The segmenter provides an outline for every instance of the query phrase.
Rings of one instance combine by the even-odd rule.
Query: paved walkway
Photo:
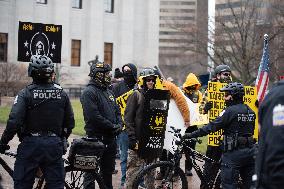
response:
[[[0,165],[0,173],[3,179],[2,181],[2,185],[4,189],[13,189],[13,181],[12,179],[4,169]],[[121,175],[120,168],[120,161],[118,160],[116,160],[116,170],[118,170],[118,173],[113,175],[113,183],[114,189],[118,189],[120,185],[120,179]],[[194,176],[192,177],[186,177],[188,178],[189,188],[194,189],[198,189],[200,184],[200,182],[194,171]],[[16,151],[19,142],[17,137],[14,137],[14,138],[9,144],[11,148],[12,151]],[[8,163],[11,167],[13,166],[15,159],[10,157],[4,156],[6,155],[1,155]],[[0,124],[0,135],[1,137],[4,129],[4,125],[2,124]],[[69,142],[71,142],[74,138],[78,138],[80,136],[75,135],[71,135],[70,139],[69,137]],[[181,167],[184,168],[184,156],[181,161]]]

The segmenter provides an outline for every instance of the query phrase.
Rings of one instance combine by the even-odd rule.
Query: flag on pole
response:
[[[262,58],[260,63],[257,77],[256,81],[256,85],[258,94],[258,100],[260,103],[263,99],[265,95],[266,90],[268,85],[269,79],[268,73],[269,71],[269,60],[268,43],[268,36],[266,33],[264,36],[264,42],[263,53]]]

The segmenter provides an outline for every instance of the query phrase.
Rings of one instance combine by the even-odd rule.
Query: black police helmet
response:
[[[215,69],[214,71],[216,75],[221,73],[224,72],[231,72],[231,68],[227,65],[218,65]]]
[[[31,77],[41,79],[50,78],[52,74],[53,72],[54,74],[54,65],[52,61],[48,56],[42,55],[33,55],[30,60],[30,61],[28,69],[28,76]]]
[[[140,72],[139,77],[143,77],[144,78],[150,76],[155,76],[155,72],[154,69],[150,68],[145,68]]]
[[[104,73],[112,70],[112,69],[109,64],[103,63],[105,62],[94,61],[90,61],[89,63],[90,67],[90,71],[89,76],[92,77],[92,78],[96,76],[96,73],[100,72]]]
[[[243,84],[235,82],[234,83],[230,83],[224,87],[219,90],[222,92],[224,92],[229,94],[233,96],[233,98],[236,97],[242,98],[243,97],[245,93]]]
[[[139,73],[138,82],[138,86],[143,87],[144,83],[145,85],[144,79],[147,77],[152,76],[156,77],[156,75],[154,69],[150,68],[145,68]]]

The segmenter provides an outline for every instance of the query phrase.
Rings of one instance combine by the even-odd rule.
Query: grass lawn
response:
[[[84,124],[83,113],[81,105],[79,100],[71,100],[72,105],[74,113],[75,119],[75,128],[74,128],[72,133],[75,134],[80,135],[84,135]],[[6,124],[11,108],[12,107],[0,107],[0,123],[5,124]]]
[[[0,123],[5,124],[6,124],[8,118],[11,108],[12,107],[0,107]]]
[[[79,135],[83,135],[85,134],[84,127],[83,111],[79,100],[71,100],[72,105],[75,117],[75,128],[74,128],[72,133],[75,134]],[[0,107],[0,123],[5,124],[6,124],[10,111],[11,108],[9,107]],[[197,144],[196,148],[199,152],[204,153],[205,153],[207,146],[207,136],[200,138],[202,139],[202,143],[201,144]]]
[[[75,119],[75,127],[72,132],[74,134],[80,135],[84,135],[85,134],[84,127],[84,123],[83,112],[81,104],[79,100],[71,100],[72,105],[74,113]]]

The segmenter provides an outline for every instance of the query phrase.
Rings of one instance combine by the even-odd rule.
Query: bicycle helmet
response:
[[[230,83],[224,87],[220,89],[220,92],[225,92],[227,94],[232,95],[233,99],[233,101],[234,103],[243,102],[243,97],[245,94],[245,92],[243,84],[235,82],[234,83]]]
[[[42,55],[33,55],[30,60],[30,61],[28,69],[28,76],[37,79],[46,79],[51,77],[54,72],[54,65],[52,61],[48,56]]]

